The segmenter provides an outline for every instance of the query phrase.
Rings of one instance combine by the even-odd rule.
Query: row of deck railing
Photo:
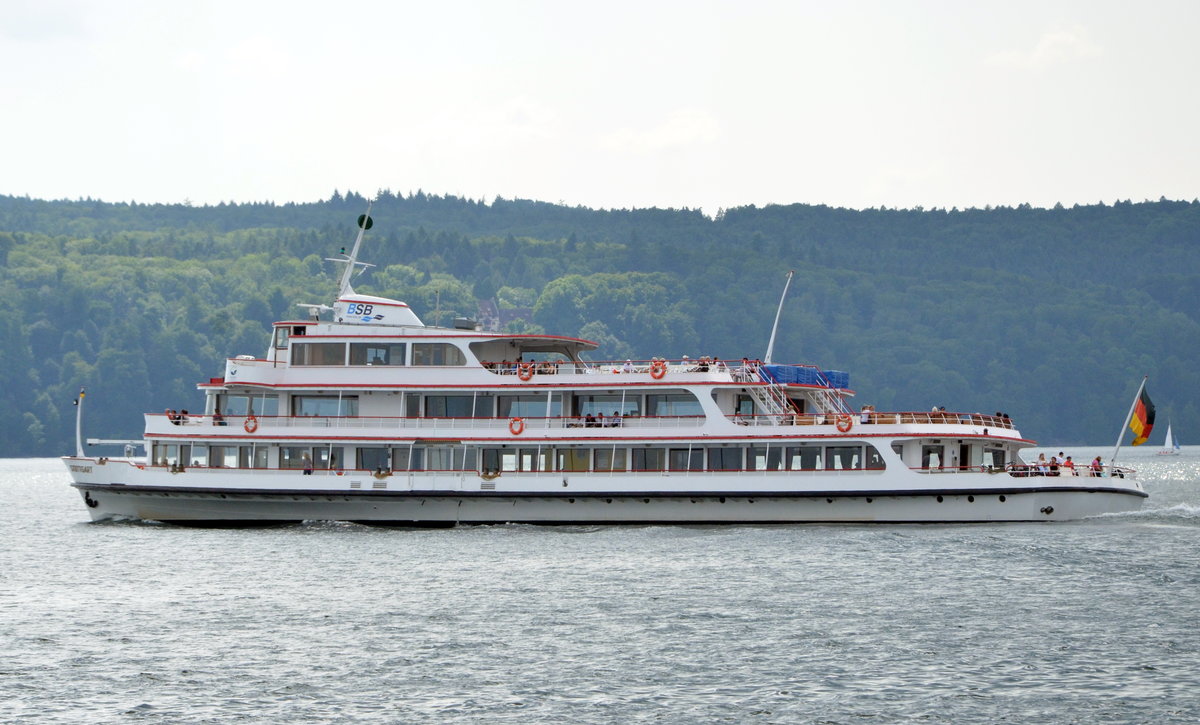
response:
[[[1013,429],[1011,419],[993,415],[939,412],[870,412],[849,414],[726,414],[726,420],[745,426],[811,426],[832,425],[845,434],[860,426],[916,424],[966,425],[986,428]],[[361,416],[252,416],[255,430],[321,427],[355,429],[451,429],[490,430],[510,427],[518,417],[383,417]],[[539,417],[520,417],[522,430],[594,428],[633,428],[652,429],[701,427],[707,419],[702,415],[664,416],[645,416],[624,414],[618,419],[608,416],[594,424],[579,416]],[[226,415],[217,421],[206,415],[190,415],[175,424],[181,426],[215,426],[246,427],[250,416]],[[166,416],[158,414],[147,417],[158,418]]]

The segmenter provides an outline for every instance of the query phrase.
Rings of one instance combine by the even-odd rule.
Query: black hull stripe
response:
[[[530,491],[453,491],[430,490],[394,491],[356,489],[343,491],[292,489],[287,490],[265,489],[233,489],[202,487],[133,486],[121,484],[102,484],[72,483],[79,490],[127,494],[185,494],[222,495],[235,498],[250,497],[302,497],[404,499],[408,498],[533,499],[655,499],[664,500],[697,498],[770,499],[837,498],[903,498],[937,496],[982,496],[1069,492],[1088,493],[1112,493],[1147,498],[1146,492],[1106,487],[1079,487],[1049,486],[1030,488],[926,489],[897,491],[862,490],[856,491],[712,491],[644,492],[614,491],[610,492]]]

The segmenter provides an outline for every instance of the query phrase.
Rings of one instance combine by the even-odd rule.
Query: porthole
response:
[[[944,501],[943,496],[939,495],[938,495],[936,499],[938,503],[942,503]]]
[[[1002,495],[999,496],[999,501],[1002,502],[1006,502],[1006,496]]]
[[[832,504],[833,503],[833,499],[831,498],[827,498],[826,500],[828,504]]]
[[[975,501],[975,497],[973,495],[969,495],[968,498],[968,502],[974,503],[973,502]]]
[[[873,503],[873,499],[869,497],[867,497],[866,500],[867,503]]]
[[[719,500],[719,502],[723,504],[724,503],[726,502],[726,498],[724,497],[720,497]]]

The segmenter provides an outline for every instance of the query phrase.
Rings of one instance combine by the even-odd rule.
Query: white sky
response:
[[[85,197],[138,202],[315,201],[338,190],[448,193],[479,199],[516,197],[597,207],[726,207],[797,202],[859,208],[1067,204],[1200,197],[1200,1],[988,1],[596,2],[295,0],[284,2],[0,0],[0,193],[53,199]]]

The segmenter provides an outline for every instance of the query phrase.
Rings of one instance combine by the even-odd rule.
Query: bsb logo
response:
[[[373,305],[361,303],[348,303],[346,312],[350,315],[356,315],[361,316],[361,321],[368,322],[374,320],[382,320],[384,316],[381,314],[373,314]]]

